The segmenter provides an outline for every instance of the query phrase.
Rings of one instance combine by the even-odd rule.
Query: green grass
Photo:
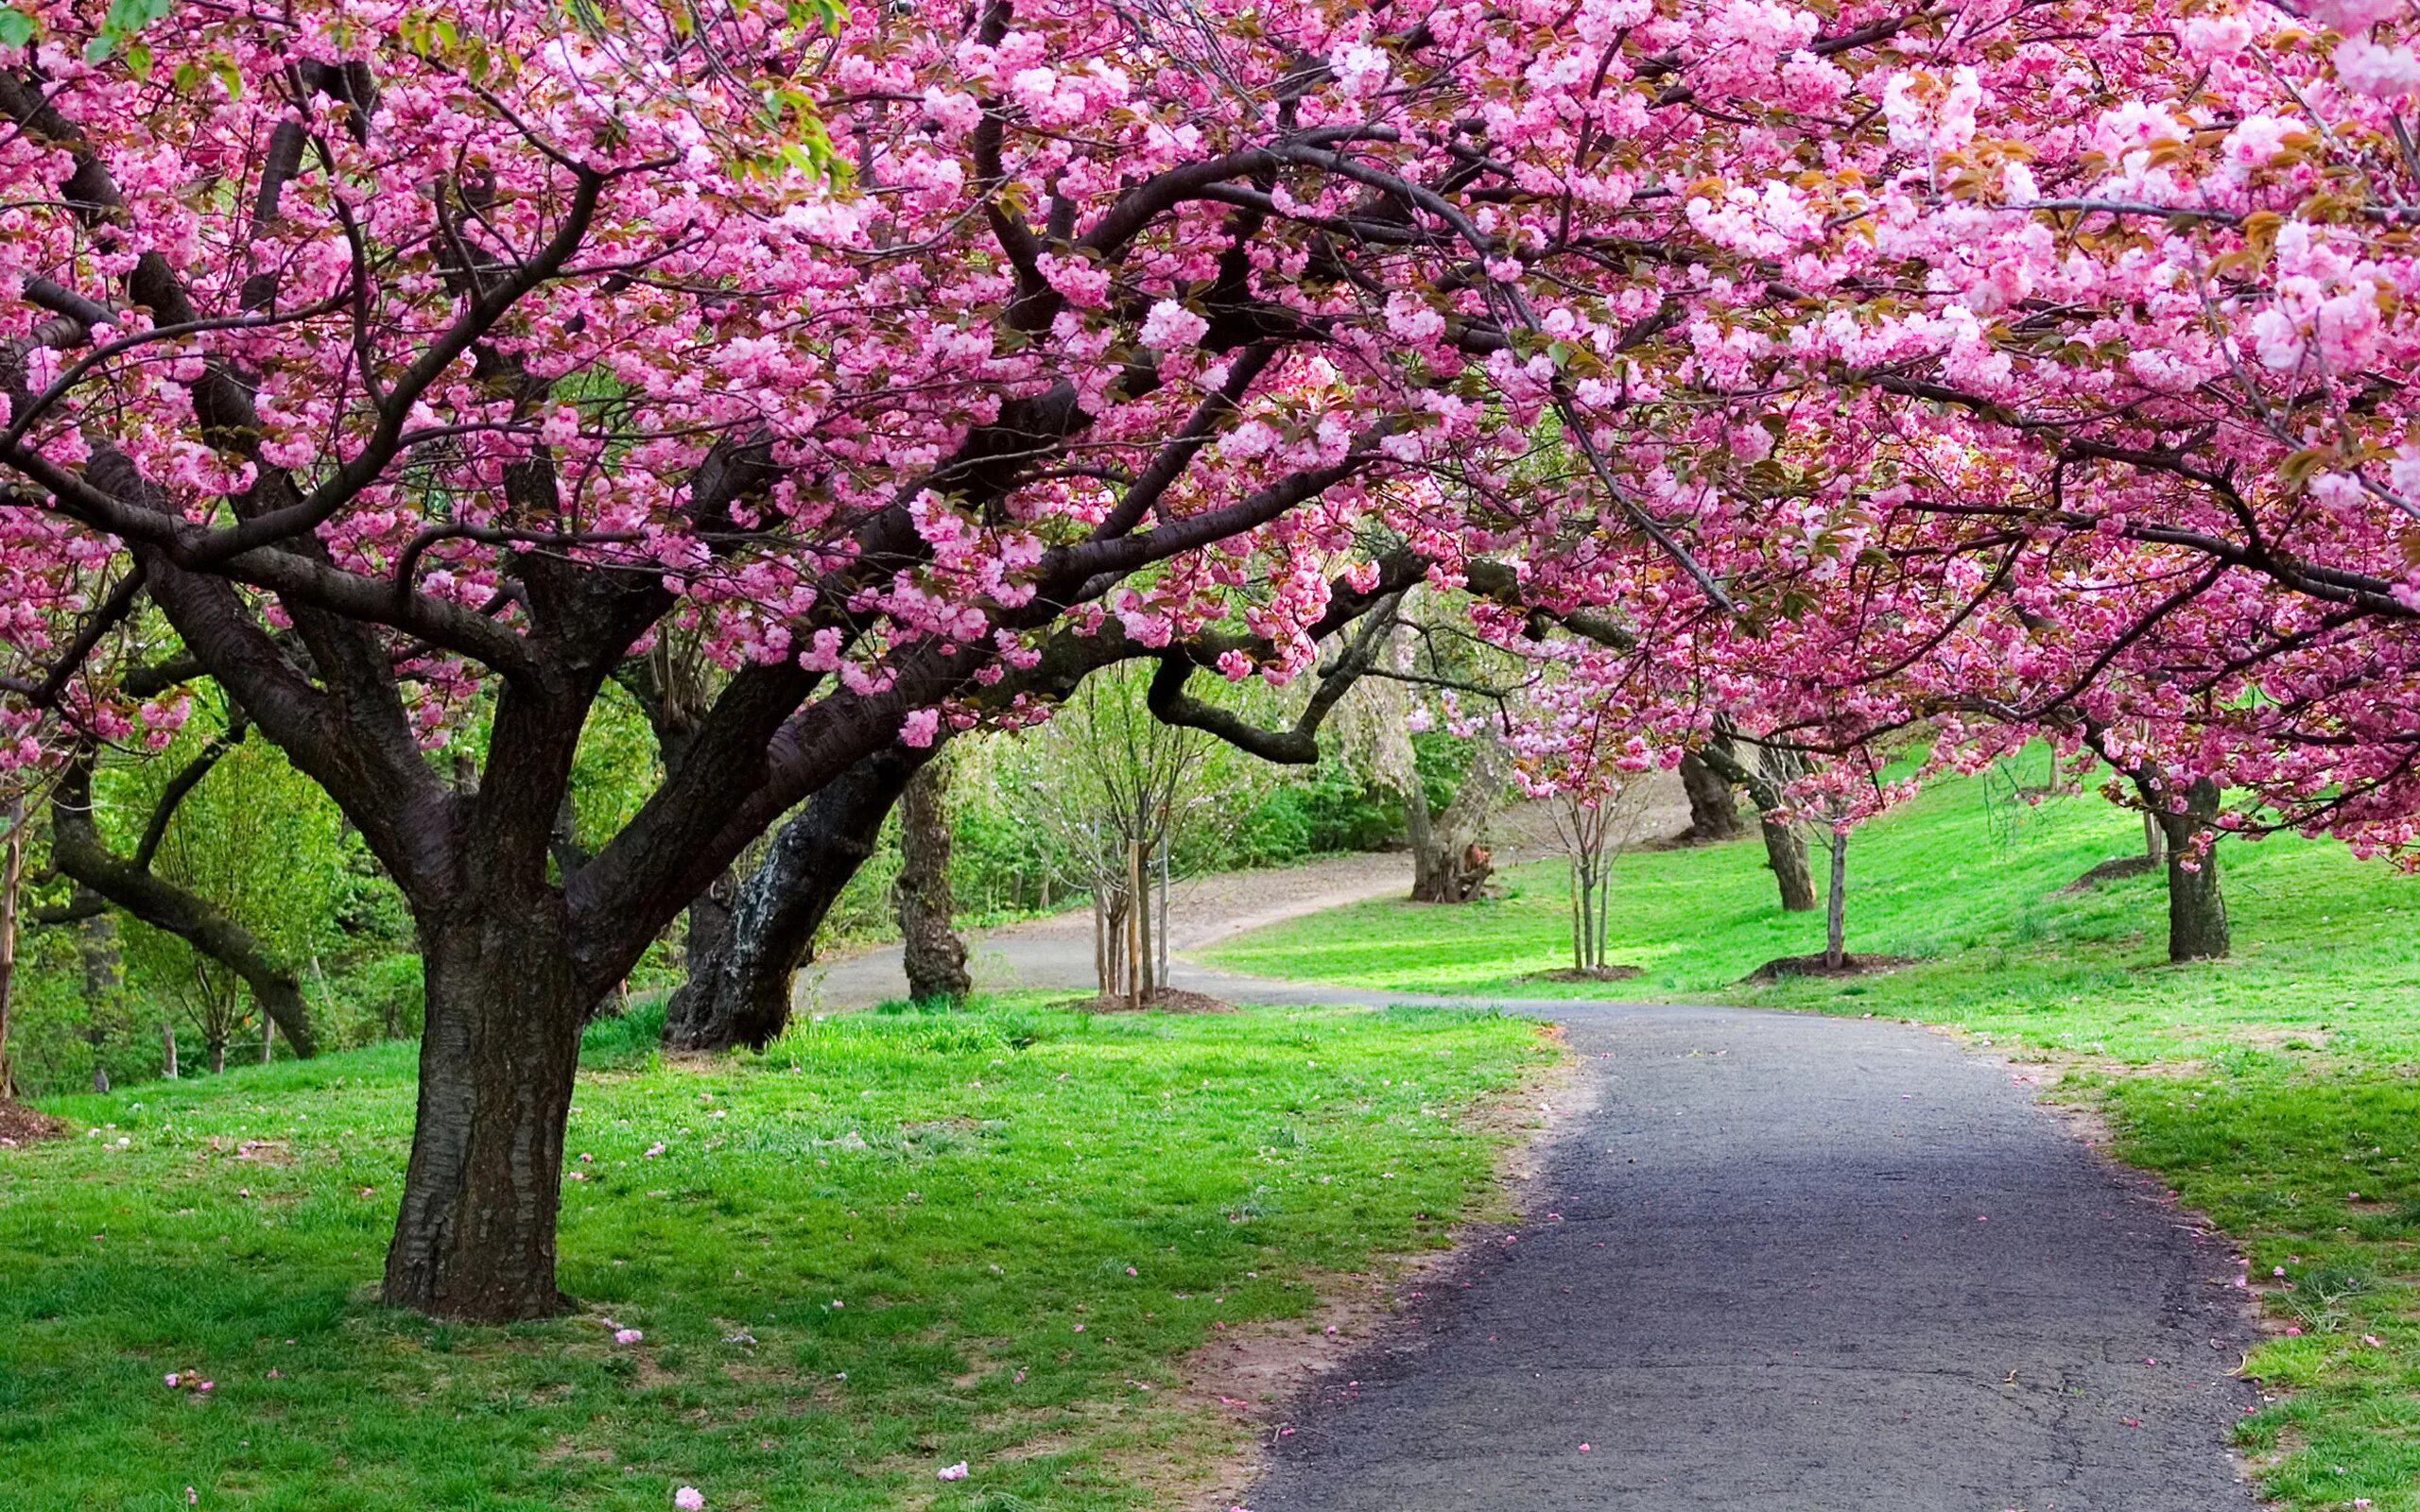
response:
[[[2174,969],[2166,964],[2165,883],[2155,875],[2118,881],[2075,897],[2053,895],[2098,861],[2140,851],[2139,820],[2090,795],[2054,799],[2033,808],[1988,799],[1981,781],[1947,782],[1856,833],[1849,850],[1848,947],[1925,959],[1886,978],[1795,979],[1762,988],[1739,980],[1764,961],[1823,949],[1823,913],[1781,914],[1760,841],[1627,855],[1615,864],[1608,956],[1646,974],[1613,990],[1626,996],[1744,1003],[1924,1019],[1994,1039],[2144,1062],[2207,1056],[2239,1044],[2299,1039],[2338,1051],[2420,1060],[2420,882],[2327,843],[2290,837],[2223,841],[2220,854],[2237,950],[2229,961]],[[1234,971],[1393,990],[1495,997],[1604,996],[1607,988],[1529,981],[1530,974],[1569,965],[1568,889],[1560,861],[1510,868],[1503,897],[1459,907],[1374,901],[1253,932],[1220,946],[1210,958]]]
[[[1501,898],[1460,908],[1373,902],[1238,936],[1213,957],[1232,970],[1392,989],[1497,997],[1605,995],[1714,1001],[1899,1018],[1955,1027],[2021,1056],[2036,1050],[2073,1069],[2060,1094],[2096,1103],[2109,1119],[2120,1156],[2156,1173],[2246,1248],[2253,1283],[2275,1330],[2248,1364],[2275,1400],[2239,1428],[2264,1493],[2297,1511],[2347,1508],[2365,1496],[2377,1512],[2420,1512],[2420,882],[2325,841],[2228,839],[2220,852],[2236,943],[2233,959],[2178,967],[2166,963],[2165,886],[2156,875],[2117,882],[2078,896],[2054,895],[2096,862],[2139,850],[2139,820],[2088,795],[2027,807],[1990,798],[2008,783],[1948,782],[1857,833],[1850,850],[1850,948],[1925,958],[1887,976],[1740,984],[1764,960],[1822,948],[1822,914],[1781,915],[1760,842],[1629,855],[1616,862],[1609,957],[1643,968],[1643,977],[1613,988],[1536,983],[1530,974],[1568,964],[1568,895],[1560,862],[1512,868]]]
[[[1181,1357],[1227,1327],[1301,1328],[1320,1276],[1446,1242],[1451,1224],[1485,1199],[1494,1144],[1460,1116],[1550,1056],[1535,1025],[1483,1013],[1410,1009],[1090,1018],[1008,1001],[963,1013],[888,1012],[804,1024],[761,1057],[666,1063],[648,1050],[648,1024],[598,1026],[576,1101],[561,1253],[574,1316],[505,1330],[441,1325],[378,1308],[372,1297],[408,1141],[413,1063],[405,1045],[44,1104],[94,1132],[0,1155],[0,1504],[164,1512],[188,1505],[296,1512],[664,1508],[677,1486],[698,1486],[717,1512],[894,1507],[1096,1509],[1152,1504],[1150,1476],[1197,1476],[1247,1429],[1181,1387]],[[216,1383],[207,1395],[163,1384],[188,1370]],[[962,1459],[974,1473],[952,1486],[934,1471]],[[646,1335],[617,1346],[605,1317]]]

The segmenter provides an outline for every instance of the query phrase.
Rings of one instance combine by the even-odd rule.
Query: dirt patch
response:
[[[1526,975],[1520,980],[1561,983],[1594,982],[1616,982],[1634,979],[1644,974],[1642,969],[1634,966],[1615,964],[1589,968],[1564,968]]]
[[[1322,1384],[1339,1379],[1388,1339],[1404,1343],[1405,1316],[1456,1289],[1461,1277],[1519,1228],[1530,1192],[1544,1172],[1543,1147],[1567,1120],[1585,1115],[1597,1088],[1578,1079],[1579,1061],[1566,1052],[1518,1084],[1466,1109],[1463,1125],[1498,1140],[1493,1188],[1476,1211],[1454,1229],[1449,1246],[1392,1258],[1371,1271],[1309,1276],[1321,1300],[1307,1317],[1230,1327],[1177,1363],[1183,1390],[1172,1394],[1251,1432],[1251,1452],[1219,1465],[1211,1481],[1189,1487],[1183,1504],[1208,1512],[1229,1512],[1263,1475],[1269,1452],[1291,1431],[1286,1416]],[[1541,1025],[1542,1038],[1561,1048],[1564,1033],[1559,1025]]]
[[[2075,895],[2090,891],[2103,883],[2145,874],[2160,868],[2163,864],[2148,856],[2139,854],[2102,861],[2091,868],[2066,885],[2057,890],[2054,896]]]
[[[1917,963],[1914,958],[1887,954],[1844,954],[1840,966],[1831,966],[1822,953],[1782,957],[1764,963],[1742,979],[1744,983],[1764,984],[1793,976],[1847,977],[1887,973]]]
[[[12,1148],[63,1136],[70,1131],[71,1125],[65,1121],[35,1110],[10,1101],[0,1101],[0,1148]]]
[[[1175,1013],[1232,1013],[1236,1011],[1233,1005],[1206,994],[1178,988],[1162,988],[1145,1000],[1141,1010]],[[1105,997],[1097,995],[1066,1001],[1053,1005],[1068,1011],[1100,1013],[1123,1013],[1138,1011],[1125,996]]]

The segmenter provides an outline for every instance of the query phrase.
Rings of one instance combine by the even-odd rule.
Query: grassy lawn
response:
[[[408,1141],[413,1063],[405,1045],[44,1104],[95,1131],[0,1157],[0,1504],[165,1512],[189,1505],[290,1511],[665,1508],[678,1486],[699,1486],[711,1509],[1113,1508],[1155,1504],[1238,1448],[1249,1426],[1183,1385],[1182,1356],[1226,1329],[1304,1325],[1321,1276],[1444,1243],[1452,1222],[1484,1201],[1494,1144],[1460,1116],[1551,1056],[1535,1024],[1456,1010],[1259,1010],[1221,1016],[1089,1018],[1009,1001],[957,1014],[866,1014],[803,1025],[759,1058],[665,1063],[648,1051],[650,1023],[599,1025],[576,1103],[561,1253],[575,1316],[506,1330],[449,1327],[382,1310],[371,1300]],[[163,1383],[171,1371],[211,1380],[208,1393]]]
[[[1995,797],[2007,783],[1949,782],[1858,833],[1850,848],[1850,948],[1924,958],[1890,976],[1743,986],[1740,977],[1769,958],[1821,949],[1821,914],[1781,915],[1759,843],[1629,855],[1616,864],[1609,957],[1643,968],[1642,978],[1610,988],[1532,982],[1530,974],[1568,964],[1568,896],[1559,862],[1512,869],[1501,898],[1461,909],[1369,902],[1237,937],[1213,955],[1229,969],[1386,988],[1488,996],[1618,995],[1738,1003],[1900,1018],[1953,1026],[2014,1053],[2048,1052],[2070,1071],[2059,1095],[2094,1100],[2110,1120],[2120,1156],[2159,1174],[2252,1255],[2249,1278],[2276,1331],[2249,1365],[2279,1400],[2240,1426],[2265,1494],[2292,1508],[2420,1512],[2420,882],[2325,842],[2226,840],[2221,853],[2237,952],[2231,960],[2173,968],[2165,961],[2165,890],[2156,875],[2117,882],[2079,896],[2055,894],[2095,862],[2139,849],[2139,821],[2089,795],[2028,807]]]

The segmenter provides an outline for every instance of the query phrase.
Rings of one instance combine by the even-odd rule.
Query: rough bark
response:
[[[2172,810],[2163,799],[2150,810],[2156,817],[2166,842],[2169,927],[2169,958],[2174,963],[2227,956],[2232,939],[2221,890],[2215,825],[2221,794],[2214,781],[2202,777],[2186,789],[2184,809]],[[2211,837],[2206,846],[2197,846],[2197,838],[2207,833]],[[2146,799],[2155,798],[2155,789],[2144,788]]]
[[[1702,756],[1692,751],[1681,760],[1679,773],[1690,811],[1690,825],[1679,838],[1685,844],[1713,843],[1738,839],[1746,833],[1745,822],[1739,813],[1734,785]]]
[[[1759,815],[1759,822],[1767,851],[1768,865],[1776,878],[1782,910],[1791,912],[1812,911],[1817,903],[1806,838],[1796,826],[1767,813]]]
[[[967,948],[954,931],[954,904],[949,873],[951,840],[946,798],[948,765],[927,764],[908,782],[899,803],[902,867],[895,884],[897,917],[903,938],[903,959],[910,999],[962,1001],[972,992],[972,982],[966,968]]]
[[[1759,821],[1767,850],[1769,866],[1775,875],[1782,909],[1787,912],[1812,911],[1817,905],[1806,838],[1798,827],[1778,816],[1788,785],[1803,772],[1802,756],[1769,747],[1761,748],[1751,790],[1759,811]]]
[[[741,884],[735,871],[728,869],[716,884],[691,902],[688,909],[683,962],[686,974],[667,1002],[664,1042],[670,1048],[693,1049],[708,1047],[682,1042],[709,1007],[715,975],[712,968],[728,954],[734,904]],[[684,1026],[677,1038],[674,1024]]]
[[[876,845],[883,818],[931,751],[895,746],[865,758],[818,793],[802,813],[780,829],[757,868],[741,884],[722,947],[712,959],[690,959],[691,983],[705,985],[686,998],[680,1016],[667,1011],[664,1041],[669,1049],[723,1050],[742,1043],[760,1048],[781,1033],[788,1019],[791,975],[808,957],[814,935],[837,897]]]
[[[1797,756],[1768,747],[1760,749],[1754,766],[1738,760],[1730,738],[1720,738],[1703,750],[1702,758],[1714,772],[1748,792],[1756,808],[1770,868],[1775,876],[1782,909],[1787,912],[1812,911],[1817,903],[1806,841],[1795,826],[1777,816],[1787,785],[1796,775]]]
[[[556,1228],[564,1134],[582,1026],[592,999],[572,969],[560,902],[543,894],[530,899],[474,901],[421,929],[428,1013],[421,1049],[416,1135],[386,1267],[383,1297],[389,1305],[483,1322],[551,1316],[565,1306],[556,1287]]]

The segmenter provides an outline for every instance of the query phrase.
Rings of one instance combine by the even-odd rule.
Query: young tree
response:
[[[1160,669],[1127,663],[1093,675],[1056,715],[1005,755],[1000,773],[1010,803],[1033,827],[1051,835],[1067,885],[1092,894],[1096,930],[1097,974],[1101,997],[1145,1007],[1165,985],[1166,886],[1204,825],[1247,805],[1266,782],[1266,768],[1241,750],[1197,729],[1163,720],[1150,703]]]
[[[5,837],[0,837],[0,1103],[13,1100],[17,1093],[9,1053],[10,1019],[15,990],[28,808],[23,793],[11,794],[0,820],[6,824]]]
[[[1605,952],[1611,911],[1610,879],[1613,862],[1635,836],[1638,820],[1644,811],[1643,787],[1636,782],[1624,782],[1588,793],[1562,792],[1550,800],[1557,833],[1568,861],[1571,891],[1573,970],[1579,975],[1603,975],[1608,969]]]

